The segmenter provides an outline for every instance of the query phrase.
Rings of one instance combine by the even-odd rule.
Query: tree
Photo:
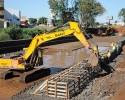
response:
[[[114,23],[118,23],[118,21],[116,19]]]
[[[38,22],[37,21],[37,19],[35,18],[29,18],[30,25],[31,24]]]
[[[45,24],[46,25],[48,20],[47,19],[49,18],[44,17],[40,17],[38,20],[38,24]]]
[[[118,16],[119,17],[121,17],[123,22],[125,23],[125,8],[122,8],[119,13]]]
[[[59,19],[63,22],[61,23],[65,23],[69,21],[74,20],[74,19],[76,16],[74,15],[78,15],[76,13],[78,12],[75,10],[78,10],[74,7],[78,7],[76,5],[76,1],[78,0],[71,0],[72,4],[72,6],[69,6],[69,0],[48,0],[48,3],[50,7],[51,10],[52,8],[52,12],[55,13],[58,18],[61,18]]]
[[[79,5],[79,12],[80,18],[82,21],[82,22],[87,24],[87,26],[89,25],[93,26],[91,25],[94,25],[96,17],[99,16],[101,16],[106,10],[100,3],[100,2],[95,1],[97,0],[78,0],[79,2],[78,7]]]
[[[97,26],[101,24],[99,22],[95,22],[95,26]]]
[[[62,19],[64,23],[65,22],[67,21],[70,20],[77,20],[77,22],[80,18],[81,22],[88,24],[87,25],[87,26],[89,25],[93,25],[95,22],[96,17],[103,14],[106,10],[100,3],[100,2],[95,1],[97,0],[48,0],[49,6],[50,4],[50,9],[52,9],[52,11],[56,13],[58,17]],[[66,14],[67,12],[67,16]],[[67,19],[68,17],[68,20]]]

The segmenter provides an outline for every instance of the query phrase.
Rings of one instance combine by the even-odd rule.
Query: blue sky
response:
[[[49,6],[47,2],[49,0],[4,0],[5,4],[5,7],[8,8],[12,8],[18,10],[22,11],[21,12],[22,17],[23,16],[27,16],[27,18],[33,17],[34,18],[38,18],[44,16],[48,18],[49,20],[50,18],[50,13],[51,9],[49,9]],[[107,10],[106,13],[105,13],[101,16],[97,17],[96,21],[101,22],[101,23],[108,22],[108,20],[106,20],[106,17],[109,16],[113,16],[113,20],[110,21],[113,22],[116,20],[119,20],[118,15],[119,11],[123,8],[125,8],[125,0],[96,0],[101,3],[103,7]]]

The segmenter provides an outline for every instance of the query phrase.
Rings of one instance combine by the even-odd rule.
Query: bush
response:
[[[5,29],[2,28],[0,28],[0,32],[1,32]]]
[[[28,34],[32,36],[32,37],[36,36],[37,33],[38,35],[39,31],[37,28],[30,28],[30,33]]]
[[[10,36],[4,32],[0,32],[0,41],[7,40],[11,40]]]
[[[8,33],[10,37],[11,38],[14,40],[22,38],[21,37],[21,32],[22,34],[21,30],[22,29],[16,26],[11,26],[9,27],[4,29],[4,31],[7,35]]]
[[[7,28],[0,28],[0,40],[6,40],[13,39],[11,40],[24,39],[30,39],[37,35],[37,34],[41,34],[46,32],[47,30],[44,28],[39,29],[37,28],[22,28],[15,26],[11,26]]]
[[[28,34],[24,34],[24,32],[21,37],[23,39],[31,39],[32,37],[32,36]]]
[[[25,34],[26,34],[33,38],[35,36],[38,34],[41,34],[46,32],[47,30],[44,28],[40,29],[34,28],[23,28],[22,31],[23,36]]]
[[[39,30],[35,28],[23,28],[22,31],[23,36],[24,34],[28,35],[33,38],[37,33],[38,35]]]

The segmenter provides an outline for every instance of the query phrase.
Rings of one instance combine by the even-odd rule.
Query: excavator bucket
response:
[[[90,67],[97,66],[97,65],[99,62],[99,51],[98,46],[94,46],[94,50],[90,49],[90,57],[89,57],[87,66]]]
[[[98,56],[97,57],[96,53],[92,52],[94,53],[91,53],[88,61],[88,67],[90,67],[97,66],[97,65],[99,61]]]

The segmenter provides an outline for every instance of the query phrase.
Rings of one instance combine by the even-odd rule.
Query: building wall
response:
[[[4,0],[0,0],[0,28],[4,28]]]
[[[27,20],[26,16],[21,16],[21,20],[19,21],[26,21]]]
[[[21,13],[21,11],[17,10],[12,9],[14,8],[4,8],[5,15],[4,16],[4,20],[7,21],[7,20],[12,22],[13,25],[20,25]]]

